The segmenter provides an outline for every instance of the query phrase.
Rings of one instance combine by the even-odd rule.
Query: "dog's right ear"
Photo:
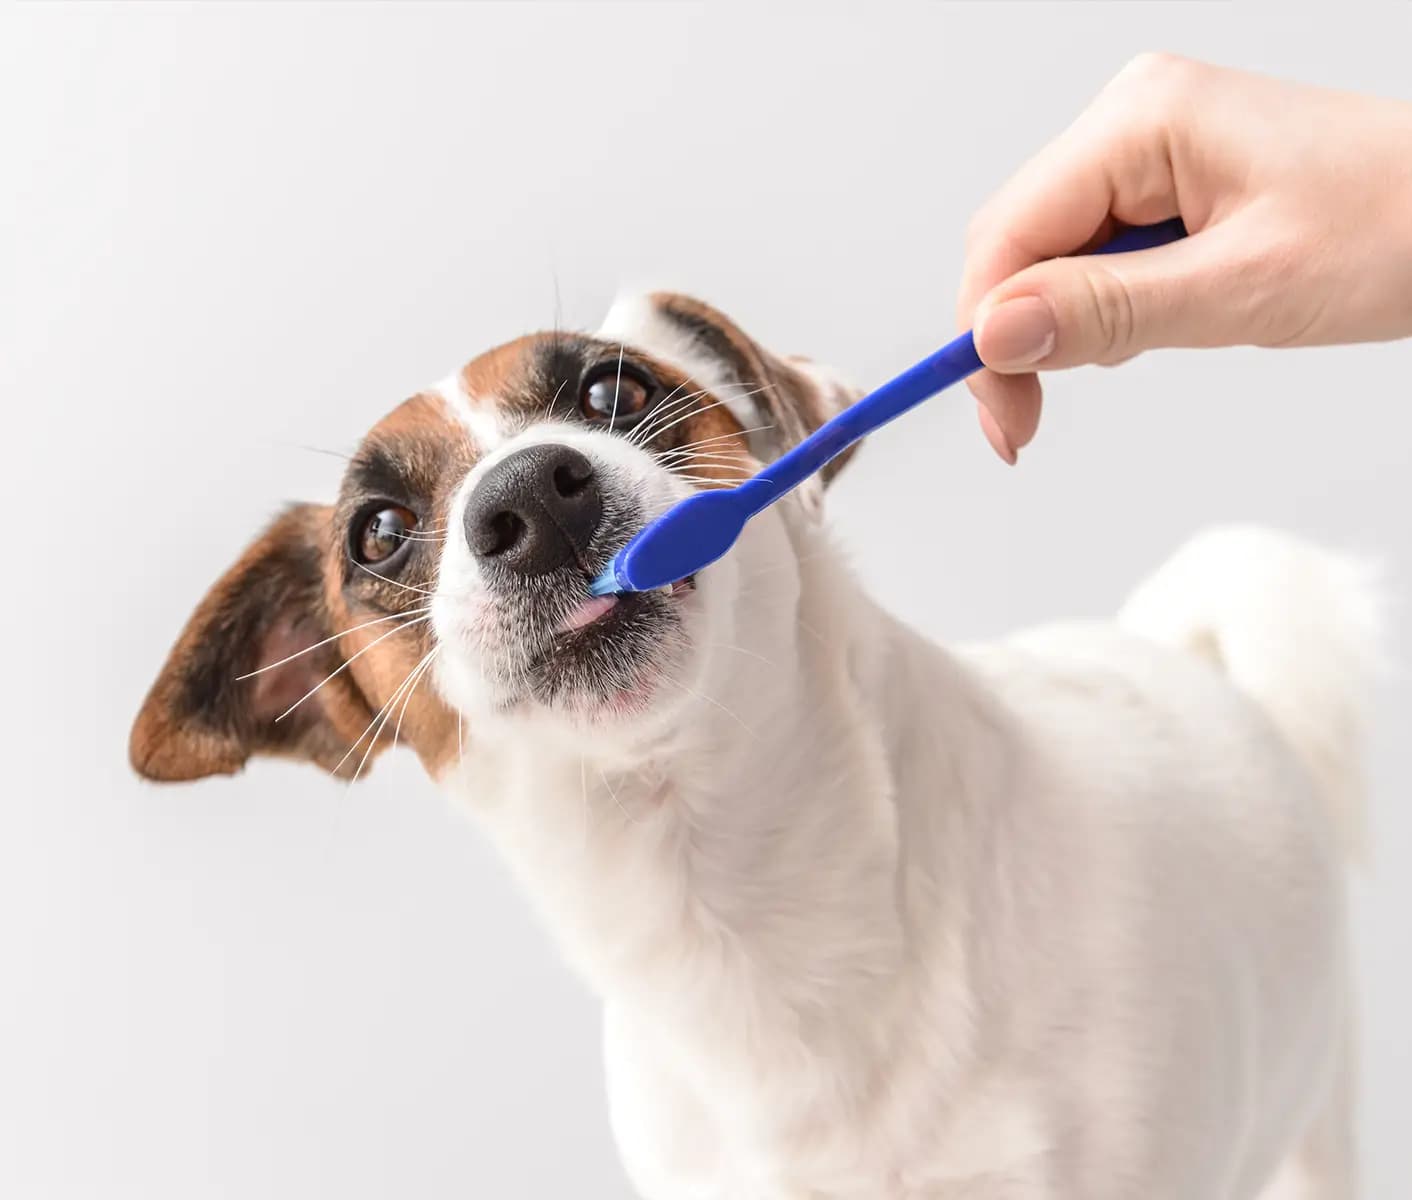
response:
[[[136,719],[130,738],[130,761],[140,776],[159,781],[191,780],[238,771],[252,754],[265,753],[311,760],[341,774],[340,763],[373,715],[348,671],[338,671],[343,661],[335,641],[309,649],[334,634],[324,597],[324,563],[329,549],[331,509],[323,506],[297,504],[278,517],[207,594],[181,633]],[[292,655],[298,655],[273,670],[250,674]],[[345,763],[351,775],[358,756]]]

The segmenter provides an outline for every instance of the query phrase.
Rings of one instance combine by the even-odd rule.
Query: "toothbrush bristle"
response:
[[[619,585],[614,569],[614,565],[611,561],[600,575],[590,583],[590,592],[593,596],[598,597],[614,594],[622,590]]]

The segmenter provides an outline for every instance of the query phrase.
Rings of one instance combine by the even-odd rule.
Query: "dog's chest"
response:
[[[794,1081],[762,1074],[754,1087],[701,1088],[688,1080],[689,1067],[610,1009],[605,1020],[605,1051],[611,1122],[621,1158],[638,1193],[647,1200],[1018,1200],[1046,1200],[1054,1194],[1056,1114],[1046,1112],[1029,1086],[997,1075],[947,1095],[945,1086],[929,1087],[924,1068],[863,1114],[819,1102],[820,1082],[807,1071]]]

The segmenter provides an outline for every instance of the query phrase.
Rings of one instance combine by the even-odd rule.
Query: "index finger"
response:
[[[1080,253],[1109,237],[1115,220],[1132,225],[1153,223],[1180,214],[1165,129],[1147,105],[1134,105],[1105,91],[1075,122],[1023,166],[980,210],[968,230],[966,258],[958,300],[958,315],[963,324],[971,324],[978,303],[993,288],[1017,272],[1047,259]]]
[[[1147,224],[1178,214],[1177,196],[1160,97],[1166,89],[1134,88],[1129,80],[1152,73],[1140,65],[1125,70],[1063,133],[1025,164],[980,210],[968,231],[966,259],[957,302],[959,328],[974,327],[977,307],[993,288],[1021,270],[1046,259],[1081,252],[1109,238],[1116,220],[1129,224]],[[1024,375],[1000,376],[985,370],[970,379],[970,388],[994,421],[982,424],[991,443],[1008,459],[1034,436],[1041,400],[1037,378]]]

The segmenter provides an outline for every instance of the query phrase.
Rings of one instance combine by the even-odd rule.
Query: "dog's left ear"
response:
[[[369,707],[344,665],[325,604],[323,566],[330,539],[330,508],[305,503],[288,508],[251,545],[210,590],[181,633],[135,721],[130,738],[130,759],[137,773],[155,781],[183,781],[239,771],[251,755],[270,754],[314,761],[329,771],[351,773],[359,756],[346,753],[372,716]],[[288,659],[282,666],[267,672],[259,668]]]
[[[768,426],[758,437],[752,434],[752,445],[762,447],[766,462],[794,445],[863,394],[833,370],[801,357],[783,357],[766,350],[720,311],[699,300],[678,293],[658,292],[619,302],[610,314],[599,336],[623,339],[677,363],[701,386],[716,392],[746,429]],[[851,455],[851,449],[829,463],[821,473],[824,484],[832,480]]]

